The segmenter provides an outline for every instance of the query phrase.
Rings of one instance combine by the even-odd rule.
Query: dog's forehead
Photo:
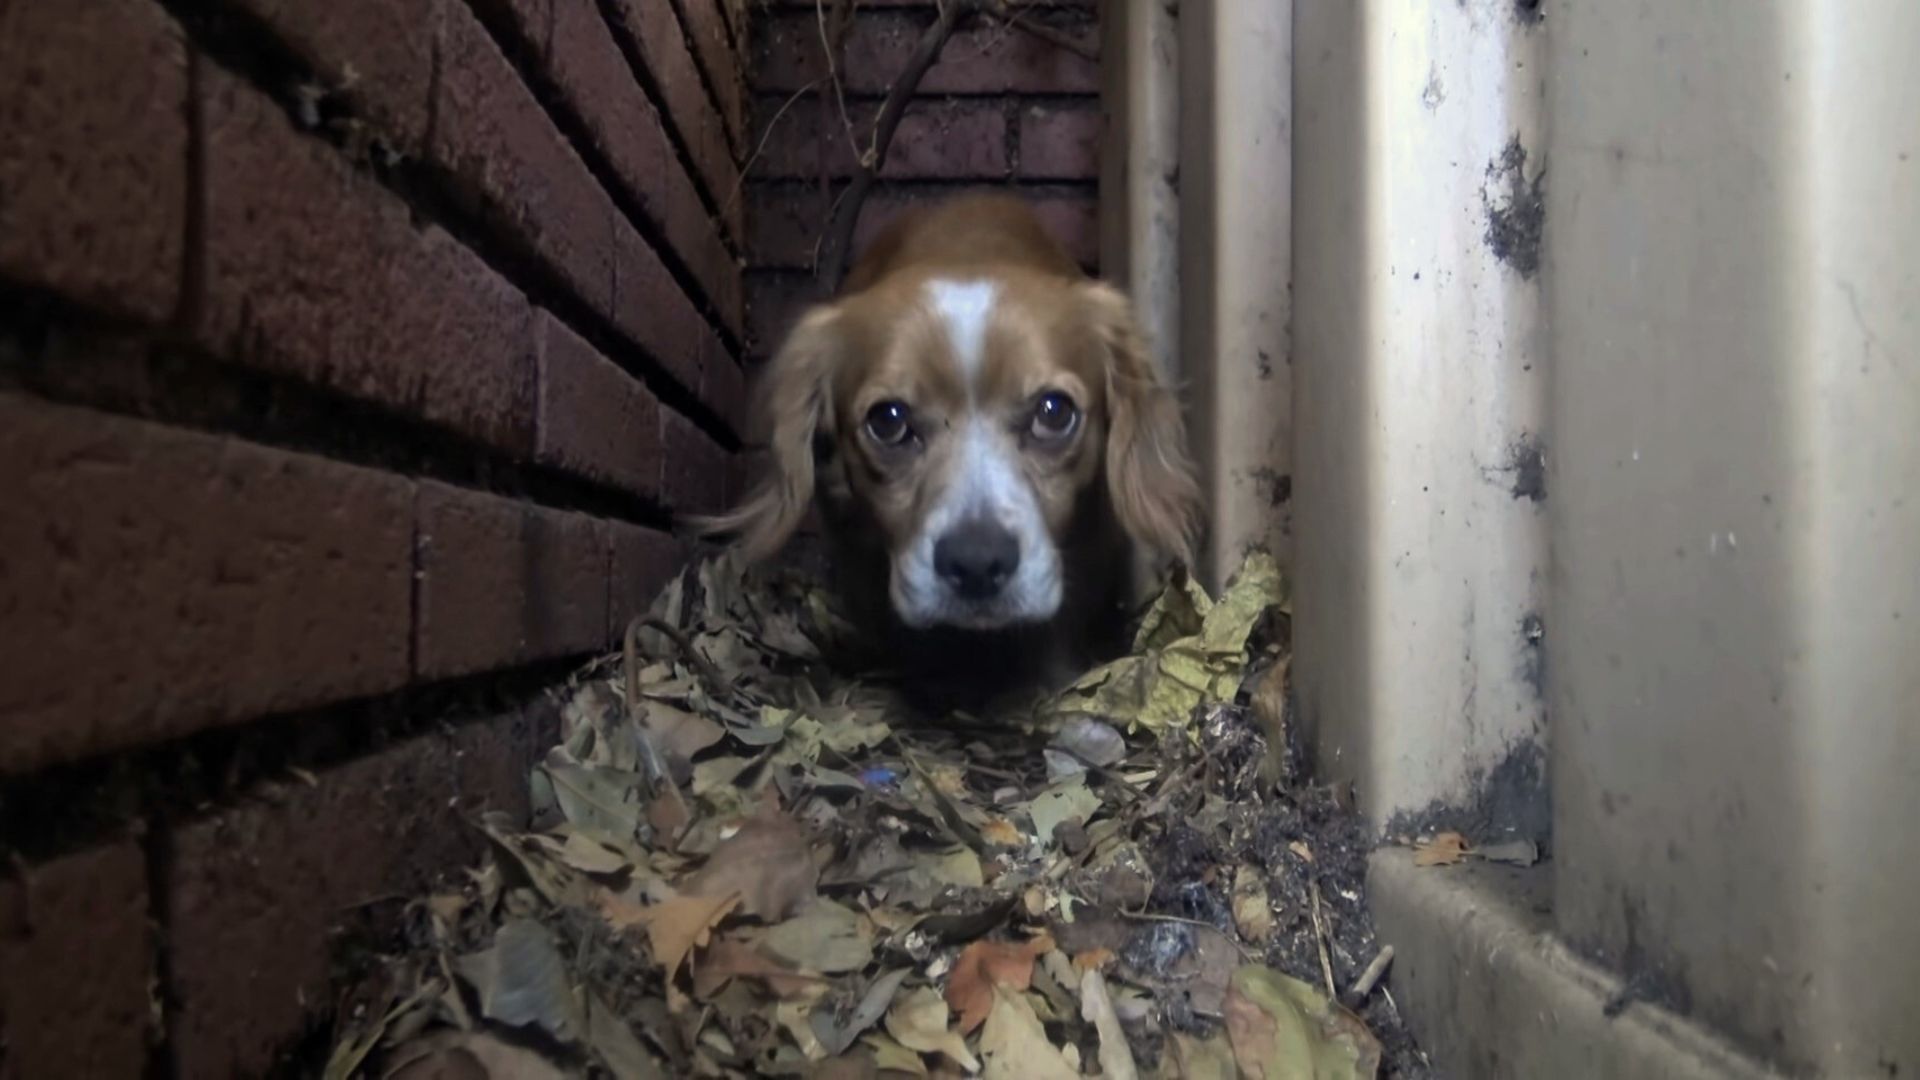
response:
[[[941,347],[935,352],[957,385],[975,402],[1022,398],[1034,392],[1077,358],[1066,329],[1071,322],[1070,298],[1048,284],[992,277],[932,277],[921,286],[922,306],[931,316]]]

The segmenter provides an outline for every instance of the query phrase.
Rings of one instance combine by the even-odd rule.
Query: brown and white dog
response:
[[[764,557],[779,549],[817,504],[851,614],[905,671],[982,691],[1064,675],[1122,641],[1135,544],[1164,559],[1190,561],[1201,501],[1179,402],[1156,376],[1125,296],[1084,275],[1016,196],[973,196],[897,218],[873,240],[836,298],[805,313],[765,372],[760,394],[770,460],[769,476],[735,511],[703,524],[707,532],[734,532],[748,558]]]

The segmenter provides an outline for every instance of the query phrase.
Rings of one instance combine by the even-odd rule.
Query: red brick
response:
[[[141,1075],[146,1064],[152,946],[144,858],[133,842],[121,842],[21,868],[19,877],[0,878],[0,1048],[0,1079],[25,1080],[42,1077],[128,1077]]]
[[[156,322],[172,317],[178,302],[187,198],[186,54],[177,29],[158,7],[143,0],[87,0],[75,3],[0,3],[0,276],[53,289],[118,314]]]
[[[483,27],[463,4],[447,5],[434,126],[428,152],[434,162],[493,219],[554,272],[587,305],[605,314],[612,311],[614,205],[527,89]]]
[[[407,681],[411,483],[396,476],[218,437],[0,395],[0,578],[0,648],[10,676],[0,682],[0,773],[151,743],[219,723],[390,690]]]
[[[703,376],[700,343],[702,334],[710,332],[703,318],[646,241],[622,221],[616,225],[616,303],[613,321],[623,334],[650,352],[659,364],[691,393],[700,394]]]
[[[794,186],[762,186],[755,194],[752,208],[753,234],[751,244],[756,268],[811,271],[815,246],[826,229],[826,208],[832,204],[832,192],[823,196],[817,188]],[[1021,191],[1052,236],[1082,265],[1090,267],[1097,263],[1097,201],[1090,192],[1078,190],[1030,189]],[[903,210],[970,193],[1006,193],[1004,185],[958,185],[952,188],[890,187],[884,183],[875,187],[863,209],[854,240],[857,253],[879,229]]]
[[[320,774],[315,785],[290,784],[259,791],[245,804],[175,830],[166,880],[171,981],[167,989],[177,1006],[171,1029],[175,1073],[185,1078],[268,1073],[280,1052],[329,1006],[330,952],[341,940],[362,935],[384,941],[397,925],[404,901],[480,856],[479,834],[462,819],[493,809],[525,821],[527,777],[539,725],[531,713],[514,713],[461,726],[449,735],[427,735]]]
[[[956,31],[917,87],[920,95],[1013,93],[1098,94],[1099,66],[1053,44],[999,24],[979,24]],[[932,12],[866,10],[855,18],[836,69],[846,93],[883,96],[892,86],[934,16]],[[811,9],[766,14],[756,34],[757,46],[750,69],[756,92],[764,94],[792,94],[827,76],[816,13]],[[1061,23],[1062,28],[1093,45],[1099,37],[1094,23]]]
[[[686,560],[686,547],[669,534],[619,522],[609,522],[612,567],[610,617],[607,640],[615,643],[622,639],[628,621],[647,610],[656,596]]]
[[[430,116],[434,51],[442,18],[442,0],[332,0],[324,4],[299,0],[225,0],[271,25],[276,35],[302,57],[328,87],[352,105],[357,118],[367,121],[398,150],[410,154],[418,151],[427,133]]]
[[[670,508],[677,514],[714,514],[725,508],[726,498],[727,453],[705,433],[689,420],[671,409],[661,409],[663,452],[662,492]]]
[[[706,93],[677,18],[667,0],[618,0],[612,7],[619,30],[625,34],[659,87],[669,122],[676,128],[693,159],[694,169],[717,206],[725,208],[730,217],[740,212],[737,202],[728,209],[729,195],[739,187],[739,170],[728,144],[723,121]],[[729,225],[737,236],[741,231],[736,222]]]
[[[660,454],[658,404],[649,390],[544,311],[536,313],[535,332],[540,374],[536,457],[540,462],[650,497],[658,493]]]
[[[583,652],[601,646],[606,620],[608,575],[607,546],[602,523],[588,517],[434,483],[421,484],[417,509],[419,592],[415,653],[417,674],[426,679],[446,678]]]
[[[1020,110],[1018,175],[1027,179],[1058,180],[1093,180],[1098,178],[1098,147],[1104,118],[1097,107],[1059,108],[1034,104]]]
[[[746,135],[746,92],[739,58],[734,50],[720,6],[720,0],[678,0],[691,50],[708,82],[736,159],[742,154]]]
[[[205,237],[206,299],[191,331],[209,350],[236,362],[285,374],[410,413],[517,453],[530,450],[532,373],[526,346],[527,306],[521,294],[436,227],[415,228],[405,204],[345,164],[325,143],[294,132],[282,113],[261,95],[210,65],[201,64],[205,137]]]
[[[918,99],[905,110],[880,175],[887,179],[956,180],[1005,178],[1009,173],[1007,153],[1007,119],[1000,102],[963,99],[941,102]],[[845,120],[834,102],[822,103],[810,97],[794,105],[765,139],[756,179],[818,179],[823,166],[831,177],[849,177],[858,165],[854,145],[864,148],[871,136],[876,104],[850,102]]]

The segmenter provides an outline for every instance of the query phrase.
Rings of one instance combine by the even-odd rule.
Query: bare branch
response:
[[[990,0],[948,0],[940,6],[937,18],[922,35],[908,61],[887,94],[875,122],[873,138],[831,220],[816,269],[816,279],[830,292],[837,289],[845,275],[854,231],[866,198],[885,162],[894,134],[925,73],[933,66],[958,24],[966,17],[979,13]]]

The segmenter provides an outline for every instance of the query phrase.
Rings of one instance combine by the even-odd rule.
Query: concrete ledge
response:
[[[1380,940],[1396,949],[1389,985],[1423,1047],[1448,1075],[1473,1080],[1556,1077],[1704,1080],[1711,1078],[1773,1078],[1781,1075],[1743,1056],[1712,1035],[1661,1007],[1637,1001],[1610,1019],[1603,1009],[1623,989],[1619,978],[1574,954],[1551,935],[1552,875],[1546,864],[1525,870],[1479,863],[1442,867],[1415,867],[1408,849],[1384,849],[1370,859],[1369,892]]]

